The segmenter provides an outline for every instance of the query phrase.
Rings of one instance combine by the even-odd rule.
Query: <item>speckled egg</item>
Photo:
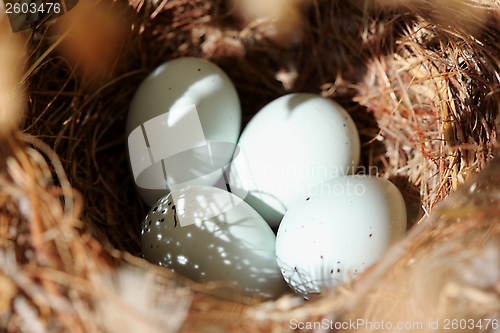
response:
[[[241,128],[241,110],[239,98],[234,85],[224,71],[215,64],[202,58],[184,57],[168,61],[157,68],[145,78],[138,88],[131,102],[126,121],[126,135],[128,139],[128,151],[137,189],[141,197],[150,207],[161,197],[169,193],[171,183],[167,183],[166,179],[182,178],[182,183],[193,180],[193,185],[213,186],[221,177],[221,173],[211,170],[211,159],[223,160],[223,166],[230,162]],[[174,155],[180,155],[196,148],[199,151],[192,151],[194,156],[200,155],[200,149],[212,143],[231,143],[229,150],[224,148],[221,156],[214,156],[215,147],[211,147],[206,154],[202,153],[201,162],[188,165]],[[180,165],[181,169],[173,170]]]
[[[375,177],[353,175],[337,178],[319,185],[315,188],[316,195],[303,198],[302,202],[289,209],[282,221],[277,234],[276,247],[277,260],[285,279],[293,290],[307,297],[344,282],[362,272],[379,259],[391,244],[403,237],[406,229],[406,212],[404,199],[399,191],[390,181]]]
[[[247,125],[238,142],[241,158],[233,162],[231,167],[232,177],[244,189],[245,199],[273,228],[278,226],[284,214],[310,187],[338,176],[355,173],[359,161],[360,145],[358,133],[354,123],[347,111],[334,101],[314,94],[296,93],[283,96],[271,102],[258,112]]]
[[[280,295],[287,287],[276,262],[275,251],[275,236],[269,226],[255,210],[233,194],[213,187],[193,186],[172,192],[158,201],[147,215],[143,227],[141,239],[143,255],[148,261],[170,269],[198,282],[221,281],[230,281],[236,292],[248,296],[257,295],[265,299],[271,299]],[[219,214],[209,219],[198,219],[192,224],[180,226],[185,214],[196,216],[207,216],[214,215],[214,211]],[[228,202],[220,199],[225,196],[233,200],[234,207],[221,207]],[[183,201],[182,208],[177,207]],[[177,200],[177,206],[173,199]]]

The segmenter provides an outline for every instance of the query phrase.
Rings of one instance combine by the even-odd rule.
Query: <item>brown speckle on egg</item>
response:
[[[177,219],[177,215],[174,211],[174,228],[177,227],[178,222]]]

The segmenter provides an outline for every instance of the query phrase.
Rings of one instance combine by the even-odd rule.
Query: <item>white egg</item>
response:
[[[406,228],[406,212],[404,199],[398,189],[390,181],[375,177],[353,175],[338,178],[319,185],[316,189],[317,195],[306,198],[301,202],[287,211],[277,233],[276,248],[277,260],[285,279],[293,290],[302,295],[314,294],[341,283],[362,272],[377,261],[388,247],[404,235]]]
[[[347,112],[338,104],[330,99],[312,94],[301,93],[286,95],[271,102],[258,112],[245,128],[238,142],[241,158],[233,162],[231,168],[231,178],[235,180],[247,195],[245,200],[262,215],[269,224],[274,227],[278,226],[284,213],[307,192],[308,187],[331,179],[338,176],[354,173],[359,161],[360,145],[358,133],[353,121]]]
[[[221,177],[221,165],[229,163],[241,129],[241,111],[239,99],[233,84],[225,73],[216,65],[203,59],[187,57],[168,61],[153,71],[140,85],[131,102],[126,123],[126,133],[128,140],[129,154],[136,184],[139,192],[144,201],[151,206],[161,197],[169,193],[173,178],[177,183],[186,183],[211,186]],[[214,162],[214,147],[210,148],[206,145],[214,143],[233,144],[219,149],[219,164]],[[197,157],[200,163],[193,163]]]
[[[171,269],[198,282],[221,281],[231,281],[237,292],[247,296],[259,295],[263,299],[277,298],[287,288],[276,262],[275,249],[275,236],[269,226],[256,211],[233,194],[213,187],[194,186],[180,190],[175,190],[157,202],[146,217],[141,237],[142,251],[146,260]],[[181,226],[181,222],[186,214],[201,217],[192,224]],[[216,215],[205,221],[202,217]],[[176,203],[171,199],[177,198]]]

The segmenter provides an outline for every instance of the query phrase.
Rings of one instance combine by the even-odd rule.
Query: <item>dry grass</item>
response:
[[[496,42],[500,35],[497,12],[500,7],[495,1],[464,3],[454,0],[451,7],[438,2],[308,1],[291,11],[301,14],[293,26],[281,25],[278,43],[268,29],[282,21],[239,14],[230,1],[184,0],[149,2],[142,0],[123,2],[81,0],[81,8],[96,8],[92,29],[83,26],[93,11],[75,11],[35,32],[0,35],[0,327],[9,332],[101,332],[154,331],[160,327],[175,332],[290,332],[289,320],[356,318],[425,320],[432,313],[441,318],[469,314],[473,317],[498,316],[498,211],[498,181],[494,166],[474,179],[496,152],[500,50]],[[238,88],[246,123],[264,104],[288,92],[314,92],[334,98],[346,107],[356,121],[363,145],[361,164],[394,181],[405,195],[411,225],[427,213],[433,214],[412,229],[407,238],[353,285],[343,286],[308,303],[289,295],[276,302],[254,306],[255,300],[224,301],[213,297],[220,285],[198,285],[145,263],[138,256],[140,227],[147,210],[134,190],[127,159],[124,124],[129,102],[140,81],[156,66],[169,59],[187,55],[208,58],[223,67]],[[0,17],[0,29],[8,29],[4,15]],[[447,196],[470,178],[469,183],[451,196]],[[495,267],[491,274],[481,274],[485,267]],[[475,16],[466,11],[473,4]],[[448,14],[437,15],[434,7]],[[445,197],[447,203],[434,209]]]

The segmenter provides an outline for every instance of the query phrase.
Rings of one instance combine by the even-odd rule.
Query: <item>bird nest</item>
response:
[[[83,0],[70,12],[34,28],[13,34],[2,9],[0,17],[0,332],[271,332],[349,330],[421,331],[463,329],[480,332],[498,329],[500,312],[500,204],[500,166],[495,157],[499,103],[500,5],[494,0],[453,0],[253,1],[190,0],[138,1]],[[223,300],[216,296],[221,283],[197,284],[163,268],[149,265],[140,256],[140,227],[148,210],[134,189],[126,150],[125,119],[131,98],[143,78],[162,62],[185,55],[209,59],[223,68],[234,83],[241,100],[244,124],[266,103],[289,92],[312,92],[334,99],[346,108],[356,123],[362,144],[361,166],[395,183],[405,198],[409,220],[407,236],[361,276],[306,302],[291,293],[266,304],[250,298]]]

